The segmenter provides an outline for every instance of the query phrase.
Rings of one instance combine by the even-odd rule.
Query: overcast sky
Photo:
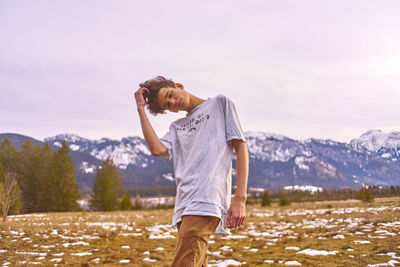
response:
[[[305,139],[310,137],[348,142],[370,129],[380,129],[386,132],[400,130],[400,1],[353,1],[349,0],[339,1],[268,1],[264,0],[238,1],[152,1],[107,1],[103,0],[83,1],[24,1],[0,0],[0,133],[13,132],[41,139],[61,133],[74,133],[90,139],[110,138],[117,139],[127,136],[142,135],[133,94],[139,83],[160,74],[184,85],[186,90],[204,99],[223,93],[235,103],[244,130],[277,133],[296,139]],[[156,132],[161,136],[166,132],[170,123],[186,113],[182,113],[151,117]]]

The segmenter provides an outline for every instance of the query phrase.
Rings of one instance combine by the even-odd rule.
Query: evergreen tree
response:
[[[11,141],[7,138],[6,137],[0,145],[0,163],[2,164],[4,173],[5,172],[17,172],[19,169],[18,151],[15,148]]]
[[[136,195],[134,209],[137,210],[141,210],[143,207],[140,195],[138,192]]]
[[[123,196],[120,207],[121,210],[131,210],[133,209],[133,205],[130,198],[130,194],[129,194],[128,190],[126,190]]]
[[[363,201],[364,202],[373,202],[374,200],[374,199],[371,193],[371,189],[370,186],[366,186],[362,188],[361,188],[359,192],[357,193],[356,198]]]
[[[37,185],[37,189],[38,191],[36,195],[37,196],[38,208],[39,211],[51,211],[50,206],[54,203],[53,199],[49,199],[49,194],[53,191],[53,187],[51,185],[53,176],[50,172],[51,170],[52,160],[54,156],[54,153],[49,143],[47,141],[42,149],[38,144],[37,149],[39,150],[35,164],[41,171],[37,173],[37,180],[40,184]],[[59,194],[59,192],[56,193]]]
[[[290,202],[288,194],[287,195],[286,191],[282,190],[281,194],[280,201],[279,205],[282,206],[286,206],[290,205]]]
[[[51,162],[49,170],[49,178],[46,182],[48,188],[46,197],[47,203],[47,211],[71,211],[79,209],[77,201],[80,197],[80,194],[74,173],[74,166],[72,158],[69,155],[70,150],[66,142],[63,140],[61,147],[53,155],[50,161]]]
[[[93,188],[91,203],[90,205],[92,210],[109,211],[116,210],[118,207],[118,191],[121,185],[121,178],[116,167],[111,159],[107,158],[102,164],[101,169],[97,172]]]
[[[43,149],[38,145],[33,145],[32,141],[28,140],[22,145],[20,153],[20,177],[19,182],[22,192],[23,212],[40,212],[48,210],[48,203],[47,195],[50,190],[49,187],[49,170],[52,154],[53,153],[49,145],[46,145]]]
[[[267,191],[268,190],[264,190],[263,196],[262,197],[261,206],[270,206],[271,204],[271,200],[269,195]]]

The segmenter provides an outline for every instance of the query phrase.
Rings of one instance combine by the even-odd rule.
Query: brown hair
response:
[[[165,114],[165,113],[164,109],[159,106],[158,103],[158,94],[160,89],[164,87],[175,87],[175,82],[172,81],[160,76],[155,77],[155,78],[148,80],[143,83],[139,84],[140,87],[144,87],[148,89],[149,89],[150,93],[143,91],[143,95],[146,102],[146,105],[150,113],[154,115],[161,114]]]

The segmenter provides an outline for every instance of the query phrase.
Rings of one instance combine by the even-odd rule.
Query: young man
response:
[[[243,224],[246,212],[245,208],[248,173],[248,152],[244,134],[241,128],[234,105],[229,99],[221,95],[205,100],[197,97],[184,90],[183,85],[159,76],[141,84],[135,95],[138,111],[145,140],[152,154],[165,160],[173,160],[174,171],[177,189],[172,226],[178,226],[178,237],[175,258],[171,266],[207,266],[207,251],[209,236],[215,232],[222,232],[227,228],[236,228]],[[159,139],[152,127],[145,112],[145,105],[153,115],[162,114],[166,109],[172,112],[187,111],[186,116],[173,122],[164,137]],[[233,148],[236,152],[237,164],[237,189],[234,197],[231,201],[231,177]]]

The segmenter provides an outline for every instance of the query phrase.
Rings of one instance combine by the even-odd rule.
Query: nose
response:
[[[175,105],[177,100],[175,98],[171,98],[170,100],[169,98],[169,102],[170,106],[174,106]]]

